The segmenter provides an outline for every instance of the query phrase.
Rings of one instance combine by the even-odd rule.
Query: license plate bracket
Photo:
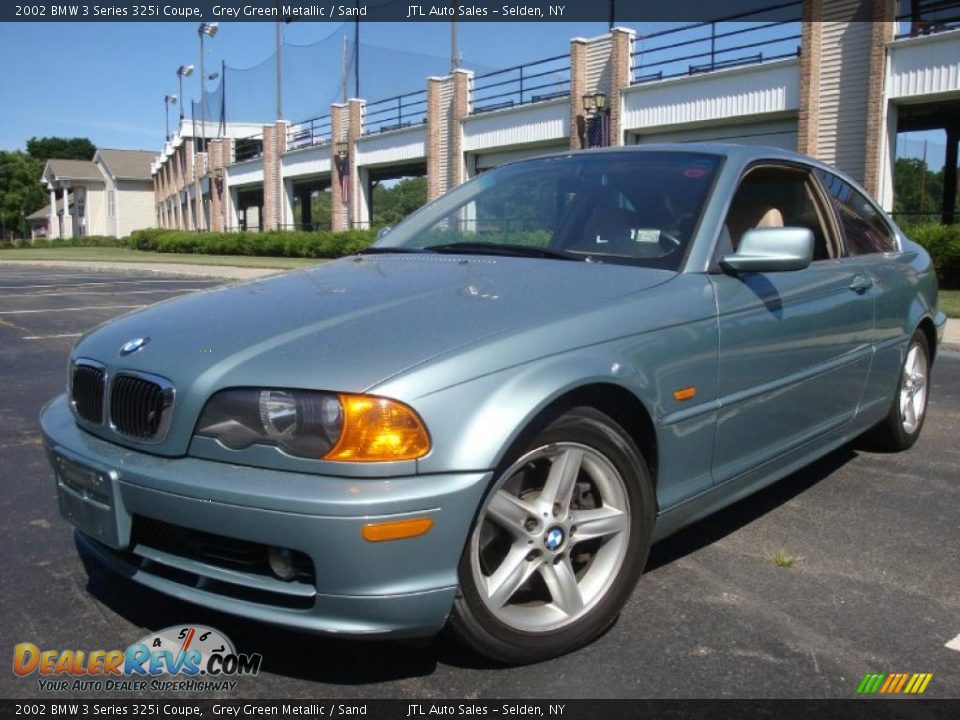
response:
[[[113,548],[119,549],[127,543],[122,536],[116,488],[118,478],[114,471],[94,468],[85,463],[66,456],[58,451],[54,451],[51,455],[56,476],[60,512],[65,519],[89,536]]]

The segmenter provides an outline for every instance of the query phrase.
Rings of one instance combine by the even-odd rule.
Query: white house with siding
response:
[[[34,237],[65,238],[85,236],[105,236],[124,237],[134,230],[155,226],[153,181],[151,175],[151,164],[157,153],[153,151],[102,148],[97,150],[92,161],[49,159],[45,165],[41,181],[49,192],[49,204],[34,213],[30,217]],[[41,221],[45,214],[46,222]]]

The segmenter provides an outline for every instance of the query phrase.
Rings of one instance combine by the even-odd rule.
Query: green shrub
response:
[[[66,247],[127,247],[127,239],[110,236],[81,236],[83,237],[61,238],[55,238],[49,239],[41,238],[35,239],[32,245],[27,241],[22,241],[19,247],[38,247],[36,248],[49,247],[59,248]]]
[[[373,243],[376,235],[375,230],[354,230],[335,233],[328,231],[305,232],[301,231],[233,232],[207,232],[199,233],[175,230],[144,230],[131,233],[130,245],[138,249],[167,253],[189,253],[221,255],[279,256],[317,258],[336,258],[351,254]]]
[[[960,289],[960,224],[945,225],[937,224],[927,224],[902,228],[908,237],[924,247],[930,255],[936,269],[940,287],[944,289]]]

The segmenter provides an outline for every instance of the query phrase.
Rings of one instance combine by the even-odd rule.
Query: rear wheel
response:
[[[632,440],[610,417],[590,408],[576,408],[559,417],[514,457],[499,475],[481,511],[459,564],[460,587],[450,622],[452,629],[473,649],[490,658],[507,663],[537,662],[567,652],[592,640],[614,622],[639,577],[647,559],[654,516],[653,493],[649,473]]]
[[[917,330],[912,337],[905,356],[898,387],[887,417],[870,431],[867,438],[880,449],[890,451],[899,451],[909,449],[919,437],[926,415],[930,373],[930,361],[928,341],[925,334],[921,330]]]

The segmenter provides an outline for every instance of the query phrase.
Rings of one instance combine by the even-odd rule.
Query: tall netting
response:
[[[425,90],[427,77],[448,74],[450,70],[450,57],[397,50],[361,42],[357,54],[353,23],[344,23],[323,39],[307,45],[299,45],[284,41],[281,48],[282,111],[284,118],[295,122],[329,113],[331,103],[358,96],[371,102],[405,93]],[[209,130],[224,123],[271,122],[276,118],[276,53],[272,54],[254,67],[239,68],[228,65],[206,69],[207,74],[221,73],[214,83],[208,82],[206,93],[205,119]],[[193,117],[198,129],[204,115],[199,101],[193,102]],[[462,66],[479,74],[494,69],[464,61]],[[359,94],[357,90],[357,64],[359,54]]]

